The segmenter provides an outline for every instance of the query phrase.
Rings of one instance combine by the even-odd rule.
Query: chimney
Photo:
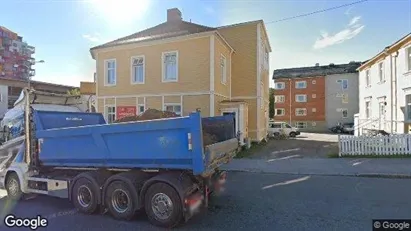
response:
[[[177,8],[171,8],[173,9],[168,9],[167,12],[167,22],[183,21],[182,20],[182,15],[181,11]]]
[[[319,63],[316,63],[315,66],[318,67],[319,65]]]

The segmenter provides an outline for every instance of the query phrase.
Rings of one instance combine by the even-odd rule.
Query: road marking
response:
[[[271,159],[266,162],[271,162],[281,160],[289,159],[293,158],[300,157],[300,155],[291,155],[293,156],[288,156],[280,158],[272,159]]]
[[[310,177],[311,176],[306,176],[304,177],[303,177],[292,180],[287,181],[274,184],[262,187],[262,190],[268,189],[273,187],[287,185],[289,184],[301,182],[309,179]]]
[[[288,152],[299,151],[300,149],[301,148],[297,148],[293,149],[283,150],[278,151],[274,151],[270,154],[275,154]]]

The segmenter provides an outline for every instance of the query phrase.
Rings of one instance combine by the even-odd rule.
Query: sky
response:
[[[279,22],[273,22],[281,19],[354,2],[358,0],[222,0],[216,1],[204,0],[77,0],[0,0],[0,24],[22,36],[25,41],[36,47],[35,58],[46,62],[35,65],[36,75],[33,80],[43,81],[74,86],[79,86],[81,81],[92,81],[95,70],[95,62],[91,57],[89,48],[122,37],[161,23],[165,21],[167,9],[177,7],[182,11],[183,20],[209,26],[219,26],[261,19],[265,22],[272,50],[270,54],[270,73],[280,68],[320,65],[347,63],[351,61],[364,61],[374,56],[384,48],[411,32],[411,0],[372,0],[326,12]]]

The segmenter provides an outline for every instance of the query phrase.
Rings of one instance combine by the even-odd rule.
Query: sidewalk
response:
[[[229,171],[243,171],[256,172],[273,173],[292,174],[315,175],[328,175],[351,176],[364,176],[387,177],[402,177],[411,178],[411,158],[397,159],[366,159],[362,158],[358,159],[336,159],[317,158],[297,159],[280,159],[269,160],[257,159],[234,159],[229,163],[223,166],[223,169]]]

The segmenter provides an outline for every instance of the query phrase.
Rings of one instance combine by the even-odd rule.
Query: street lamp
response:
[[[26,68],[28,69],[26,70],[28,70],[32,67],[25,64],[15,64],[14,67],[16,68],[20,66],[22,66]],[[29,90],[31,86],[30,85],[31,77],[29,72],[27,77],[28,85]],[[37,63],[45,63],[45,61],[43,60],[38,60],[40,61],[35,61],[33,64],[33,65]]]

